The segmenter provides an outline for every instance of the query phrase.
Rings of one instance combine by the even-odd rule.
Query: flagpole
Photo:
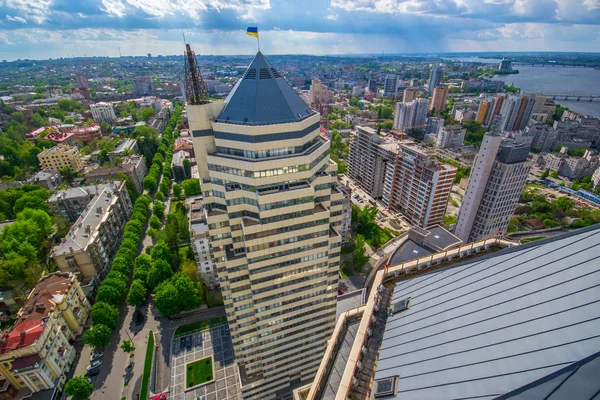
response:
[[[258,52],[260,52],[260,40],[258,34],[257,35],[258,48]]]

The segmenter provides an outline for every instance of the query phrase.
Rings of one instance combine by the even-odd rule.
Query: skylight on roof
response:
[[[399,376],[394,376],[377,380],[374,383],[374,397],[377,398],[385,397],[394,395],[397,393]]]

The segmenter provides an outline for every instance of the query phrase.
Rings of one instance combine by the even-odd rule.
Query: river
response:
[[[590,68],[550,67],[535,67],[519,65],[514,67],[521,73],[511,75],[495,76],[493,80],[502,80],[508,85],[513,85],[521,89],[522,92],[529,93],[539,92],[549,94],[591,94],[600,95],[600,70]],[[567,107],[580,113],[600,117],[600,101],[588,102],[590,101],[566,101],[558,99],[555,101],[562,106]]]

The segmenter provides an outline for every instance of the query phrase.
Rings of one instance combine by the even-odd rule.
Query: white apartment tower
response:
[[[506,141],[502,143],[502,136],[496,133],[487,133],[484,137],[478,154],[475,159],[469,180],[460,209],[454,233],[465,243],[471,242],[499,235],[505,234],[531,167],[531,163],[526,160],[530,147]]]
[[[534,95],[529,94],[519,95],[510,95],[504,99],[500,110],[499,121],[497,127],[502,131],[517,131],[525,129],[535,106],[536,99]]]
[[[405,131],[411,129],[425,129],[427,121],[427,111],[429,107],[429,99],[419,98],[408,103],[400,102],[396,103],[394,118],[393,128]]]
[[[440,64],[434,64],[430,72],[429,85],[429,90],[430,94],[433,94],[434,88],[440,85],[442,75],[443,71],[439,65]]]
[[[260,51],[224,102],[186,106],[203,192],[213,256],[223,296],[237,363],[239,367],[244,399],[272,399],[289,392],[291,388],[310,382],[314,377],[335,323],[337,289],[341,239],[338,229],[342,222],[342,193],[336,189],[337,165],[329,159],[330,143],[319,135],[320,114],[309,108]]]
[[[113,124],[116,120],[116,116],[113,107],[111,103],[103,102],[98,103],[90,105],[90,110],[92,114],[94,121],[98,123],[105,122],[109,124]]]
[[[396,95],[398,87],[398,83],[399,79],[397,75],[393,74],[387,74],[384,81],[384,86],[383,97],[388,98],[394,98]]]

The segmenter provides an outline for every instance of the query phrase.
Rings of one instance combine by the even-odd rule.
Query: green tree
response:
[[[179,198],[180,197],[182,193],[182,189],[181,185],[177,184],[174,184],[172,187],[173,194],[175,198]]]
[[[61,177],[65,180],[70,181],[77,177],[77,173],[70,167],[64,167],[59,170]]]
[[[547,179],[550,174],[550,173],[549,169],[547,169],[540,175],[540,179],[543,180]]]
[[[127,304],[134,306],[140,306],[146,301],[147,291],[145,284],[139,280],[134,280],[130,287],[129,293],[127,297]]]
[[[170,317],[179,313],[184,310],[192,309],[200,306],[203,294],[199,288],[200,286],[192,279],[184,273],[179,272],[170,279],[157,286],[155,300],[156,307],[165,317]]]
[[[156,110],[152,108],[144,108],[142,111],[142,119],[146,122],[148,122],[155,114],[156,116]]]
[[[162,225],[161,221],[160,220],[156,215],[152,215],[149,221],[149,225],[153,228],[156,229],[160,229]]]
[[[124,340],[121,345],[120,347],[123,351],[132,355],[135,350],[135,348],[130,340]]]
[[[354,251],[353,249],[352,257],[353,263],[356,268],[361,268],[368,260],[368,256],[366,256],[365,241],[364,236],[360,234],[354,235],[353,241]]]
[[[84,333],[83,338],[84,343],[89,345],[92,347],[106,347],[109,343],[111,334],[111,330],[108,326],[101,324],[95,324],[88,330]]]
[[[191,161],[190,163],[189,159],[185,158],[182,163],[183,164],[184,172],[186,178],[190,178],[191,176]]]
[[[159,201],[155,201],[153,204],[153,206],[152,210],[153,214],[157,216],[158,218],[162,218],[164,215],[165,207],[163,203]]]
[[[574,203],[566,196],[561,196],[552,201],[552,206],[560,210],[565,212],[570,211],[574,208]]]
[[[122,300],[126,290],[126,279],[121,280],[115,279],[110,279],[107,277],[102,283],[99,289],[96,297],[97,301],[101,301],[106,302],[113,305],[118,305]]]
[[[152,266],[152,260],[149,254],[140,254],[135,260],[134,264],[134,268],[133,279],[136,280],[140,279],[143,283],[147,281],[147,275]]]
[[[119,313],[118,309],[114,306],[105,302],[97,301],[92,307],[90,313],[91,318],[94,325],[98,325],[99,324],[107,326],[111,329],[115,328],[119,318]]]
[[[166,197],[165,196],[162,192],[158,192],[155,197],[156,197],[156,201],[157,199],[160,203],[161,202],[165,201]]]
[[[157,176],[148,174],[143,180],[142,183],[143,188],[149,192],[153,194],[156,190],[157,186]]]
[[[65,384],[64,389],[64,393],[68,396],[72,398],[72,400],[86,400],[90,397],[92,393],[94,388],[92,384],[88,380],[88,379],[82,376],[70,378]]]
[[[159,241],[152,247],[151,256],[152,260],[154,261],[158,260],[162,260],[170,264],[173,262],[172,253],[168,245],[163,241]]]
[[[182,186],[184,191],[185,196],[188,197],[201,194],[201,190],[199,180],[197,179],[187,179],[182,182]]]
[[[169,279],[172,275],[172,269],[170,263],[162,259],[153,260],[153,264],[147,275],[147,285],[150,289],[154,289],[163,282]]]

